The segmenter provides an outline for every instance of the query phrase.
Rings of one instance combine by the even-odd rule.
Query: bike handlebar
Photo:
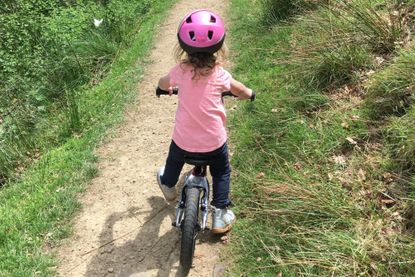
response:
[[[156,96],[159,97],[162,95],[170,95],[170,92],[168,91],[163,90],[159,87],[157,87],[156,92]],[[173,89],[173,94],[176,95],[178,94],[178,88],[176,87],[174,88]]]
[[[156,96],[159,97],[162,95],[170,95],[170,92],[168,91],[163,90],[159,87],[157,87],[156,92]],[[232,94],[232,92],[230,91],[224,91],[226,92],[222,92],[222,97],[228,96],[237,97],[236,95]],[[256,97],[256,93],[253,91],[252,90],[252,95],[250,98],[251,101],[254,101]],[[178,88],[176,87],[174,88],[173,89],[173,94],[176,95],[178,94]]]

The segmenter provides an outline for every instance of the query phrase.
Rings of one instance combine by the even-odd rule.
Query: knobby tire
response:
[[[183,271],[187,273],[190,269],[192,265],[195,247],[196,237],[198,230],[198,218],[199,210],[200,190],[196,188],[188,188],[186,194],[185,215],[182,224],[182,235],[181,242],[180,261]]]

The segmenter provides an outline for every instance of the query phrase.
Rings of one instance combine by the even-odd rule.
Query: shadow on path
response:
[[[161,197],[153,196],[147,199],[150,205],[151,209],[146,211],[140,211],[138,207],[133,207],[124,212],[116,213],[111,214],[107,219],[102,232],[99,237],[101,246],[96,252],[90,263],[88,264],[85,276],[105,276],[136,277],[153,276],[162,277],[173,276],[180,277],[185,275],[178,266],[178,262],[180,253],[180,234],[178,230],[170,225],[174,220],[174,206],[166,204],[165,200]],[[117,246],[117,241],[122,241],[122,236],[128,234],[131,229],[126,230],[118,238],[114,236],[114,226],[118,223],[133,218],[137,227],[137,233],[134,239],[125,242],[121,245]],[[220,242],[220,237],[213,235],[208,231],[199,233],[196,249],[201,244],[214,244]],[[166,228],[166,218],[169,225]],[[147,214],[144,218],[140,215]],[[163,231],[160,237],[160,231]]]
[[[169,218],[169,224],[174,219],[174,207],[166,204],[163,198],[159,197],[150,197],[148,201],[151,207],[151,211],[141,211],[137,208],[131,208],[125,212],[119,213],[114,213],[108,217],[103,231],[99,236],[101,248],[97,252],[89,264],[85,276],[157,276],[161,277],[168,276],[173,269],[173,265],[178,262],[179,246],[179,232],[175,229],[171,227],[161,236],[159,236],[161,226],[166,217]],[[138,232],[134,240],[125,241],[121,246],[116,246],[116,242],[117,238],[114,237],[114,227],[117,222],[133,217],[137,218],[136,222]],[[142,213],[148,213],[148,215],[142,219],[140,224],[138,219]]]

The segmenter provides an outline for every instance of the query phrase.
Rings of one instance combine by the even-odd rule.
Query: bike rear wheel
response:
[[[192,265],[195,247],[196,237],[199,230],[198,221],[199,208],[200,194],[200,190],[197,188],[189,188],[186,192],[186,196],[185,213],[182,225],[181,249],[180,254],[180,263],[183,269],[183,271],[187,273],[190,269]]]

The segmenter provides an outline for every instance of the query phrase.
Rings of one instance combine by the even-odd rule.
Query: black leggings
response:
[[[213,151],[205,153],[194,153],[185,151],[176,145],[174,141],[172,141],[169,149],[169,153],[166,162],[164,173],[161,179],[162,184],[171,187],[175,186],[178,180],[184,164],[184,157],[192,157],[192,155],[205,158],[211,161],[209,165],[210,172],[213,180],[213,199],[211,204],[217,208],[224,208],[230,205],[229,195],[230,187],[230,176],[231,170],[229,162],[227,142],[219,148]]]

